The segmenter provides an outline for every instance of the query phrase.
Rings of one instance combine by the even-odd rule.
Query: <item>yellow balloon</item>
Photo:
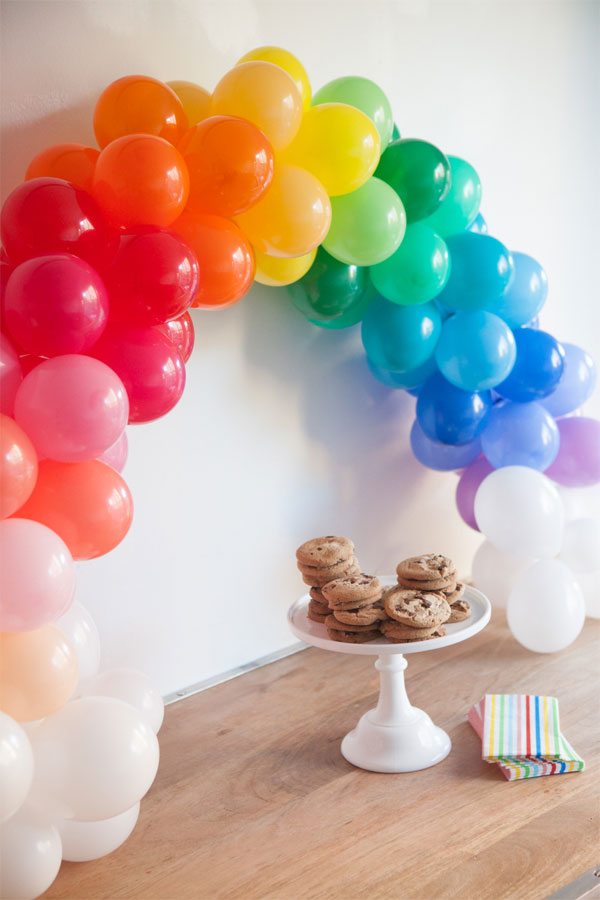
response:
[[[270,62],[284,69],[294,80],[301,95],[304,109],[309,109],[311,102],[312,94],[311,87],[307,73],[301,62],[290,52],[282,48],[274,46],[262,46],[248,52],[240,59],[236,65],[244,62],[256,60]]]
[[[179,80],[167,82],[168,86],[173,90],[180,100],[184,108],[190,128],[210,115],[209,111],[211,95],[206,89],[192,82]]]
[[[309,172],[296,166],[282,164],[277,166],[271,186],[253,207],[236,217],[237,222],[250,241],[259,252],[282,258],[300,257],[316,249],[326,236],[331,220],[331,205],[326,191],[319,181]]]
[[[293,142],[282,154],[282,160],[305,168],[319,179],[331,197],[350,193],[364,184],[374,172],[379,162],[381,146],[379,134],[375,125],[366,114],[354,107],[341,103],[326,103],[316,106],[305,112],[299,132]]]
[[[271,286],[282,286],[291,284],[303,277],[313,264],[317,252],[316,248],[303,256],[292,258],[280,258],[268,255],[255,249],[256,271],[254,280],[261,284]]]
[[[291,76],[280,67],[269,62],[257,61],[249,61],[238,65],[225,74],[216,87],[211,98],[210,115],[232,115],[247,119],[262,130],[276,151],[282,150],[293,140],[300,126],[302,114],[302,98]]]

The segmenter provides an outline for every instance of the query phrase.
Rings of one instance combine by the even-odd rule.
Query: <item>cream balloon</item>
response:
[[[507,607],[507,620],[513,636],[527,649],[540,653],[551,653],[559,651],[570,645],[580,633],[585,619],[585,605],[582,591],[573,573],[562,561],[554,559],[543,559],[533,564],[520,576],[511,592]]]
[[[507,554],[496,548],[491,542],[486,540],[479,547],[474,556],[471,570],[473,585],[485,594],[495,608],[506,608],[510,593],[520,575],[532,564],[534,560]]]
[[[12,718],[0,711],[0,822],[4,822],[16,813],[25,801],[31,785],[33,776],[33,755],[29,739],[24,729]]]
[[[95,623],[91,615],[80,602],[75,601],[70,608],[55,624],[68,638],[76,654],[79,667],[79,686],[86,680],[91,678],[97,674],[99,668],[101,651],[100,644],[100,637]]]
[[[48,816],[36,809],[26,804],[10,819],[0,827],[0,896],[9,900],[33,900],[45,892],[55,879],[60,867],[62,856],[61,838],[57,829]]]
[[[159,690],[150,678],[145,674],[134,669],[120,668],[103,671],[83,686],[82,696],[100,696],[111,697],[124,701],[138,710],[145,717],[155,733],[159,732],[164,716],[164,703]]]
[[[590,573],[600,569],[600,519],[594,518],[579,518],[566,523],[563,542],[559,558],[576,573]]]
[[[590,573],[576,573],[577,581],[583,593],[585,605],[586,616],[596,619],[600,619],[600,570]]]
[[[118,815],[105,820],[84,822],[72,820],[60,820],[57,825],[62,841],[62,857],[65,861],[82,862],[100,858],[114,851],[125,842],[132,832],[138,820],[140,805],[139,800],[133,807]]]

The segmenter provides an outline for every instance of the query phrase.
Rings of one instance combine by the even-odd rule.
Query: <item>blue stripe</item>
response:
[[[540,736],[540,700],[539,696],[535,696],[535,706],[536,728],[537,750],[537,755],[541,755],[542,752]]]

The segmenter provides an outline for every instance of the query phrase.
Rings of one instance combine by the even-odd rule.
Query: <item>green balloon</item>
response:
[[[312,102],[313,106],[331,102],[343,103],[356,107],[367,115],[374,123],[380,136],[382,148],[386,147],[390,140],[394,125],[391,107],[386,95],[380,87],[372,81],[366,78],[357,76],[345,76],[333,80],[324,85],[313,97]]]
[[[332,217],[329,231],[322,245],[330,255],[349,265],[370,266],[383,261],[397,249],[403,239],[406,226],[406,218],[402,202],[393,189],[378,178],[371,177],[365,184],[351,193],[331,198]]]
[[[387,299],[401,305],[417,305],[430,301],[440,293],[448,280],[450,269],[450,258],[445,241],[430,228],[419,222],[408,226],[402,243],[392,256],[369,269],[371,279],[378,292]]]
[[[404,205],[408,221],[413,222],[424,218],[432,214],[446,195],[450,186],[450,165],[445,155],[437,148],[428,142],[416,139],[401,139],[390,144],[382,155],[375,175],[387,183],[398,193]]]
[[[330,330],[336,329],[341,329],[353,326],[361,322],[372,302],[377,295],[373,286],[369,283],[362,296],[354,300],[341,315],[327,321],[311,319],[308,320],[322,328]]]
[[[324,326],[339,319],[347,313],[353,313],[357,306],[364,300],[365,294],[370,293],[371,287],[367,269],[353,265],[346,265],[331,256],[320,246],[313,264],[307,273],[299,280],[288,286],[288,292],[296,308],[311,321]]]
[[[394,123],[392,132],[390,140],[390,143],[399,140],[401,137],[401,135],[397,125]]]
[[[481,201],[481,183],[476,171],[469,163],[462,159],[448,155],[451,173],[451,182],[450,189],[442,202],[434,213],[427,219],[426,224],[432,228],[444,238],[457,234],[470,226],[477,216]]]

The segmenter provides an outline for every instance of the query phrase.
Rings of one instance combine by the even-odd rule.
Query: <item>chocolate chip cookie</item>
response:
[[[335,565],[349,559],[354,553],[354,543],[347,538],[330,535],[323,537],[311,539],[300,546],[295,553],[299,564],[315,567],[326,567]]]
[[[391,588],[384,592],[384,607],[390,618],[416,628],[425,628],[438,626],[450,618],[450,607],[442,594],[433,592],[410,590],[399,586]]]

